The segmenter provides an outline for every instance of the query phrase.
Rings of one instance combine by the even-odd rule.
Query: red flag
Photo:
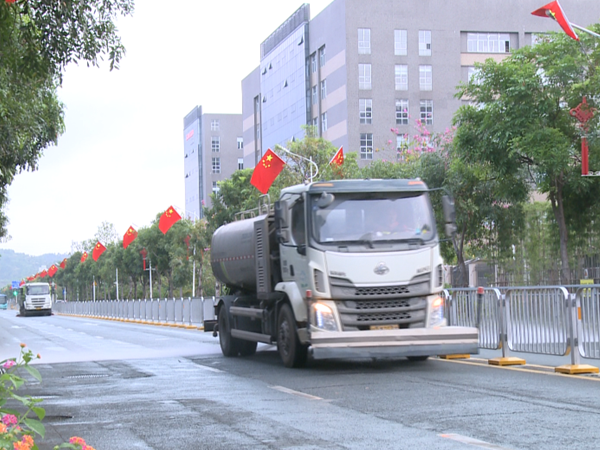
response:
[[[125,234],[123,238],[123,248],[126,249],[133,240],[137,237],[138,233],[132,226],[130,226]]]
[[[165,235],[172,225],[182,218],[172,206],[166,210],[160,218],[159,223],[159,227],[160,231]]]
[[[266,194],[274,181],[283,169],[285,162],[276,154],[269,148],[255,168],[252,175],[250,183],[258,189],[262,194]]]
[[[92,259],[93,257],[94,261],[97,261],[100,256],[106,249],[106,247],[98,241],[94,249],[92,255]]]
[[[47,276],[47,272],[48,271],[44,270],[38,275],[42,278],[46,277]]]
[[[61,269],[65,269],[66,268],[67,258],[64,258],[62,262],[59,265]]]
[[[343,147],[342,145],[332,158],[329,163],[329,165],[334,165],[340,167],[341,167],[344,162],[344,158]]]
[[[146,270],[146,262],[147,252],[145,248],[143,248],[140,252],[143,258],[143,270]]]
[[[83,251],[85,252],[83,253],[81,259],[81,263],[85,262],[88,256],[87,252]]]
[[[568,36],[578,41],[579,39],[563,11],[558,1],[556,0],[538,9],[530,14],[542,17],[549,17],[553,19],[558,22],[558,23]]]
[[[53,264],[48,270],[48,274],[51,278],[55,275],[58,270],[58,268]]]
[[[22,279],[21,282],[20,281],[19,287],[23,286],[25,283],[24,279],[23,281]]]

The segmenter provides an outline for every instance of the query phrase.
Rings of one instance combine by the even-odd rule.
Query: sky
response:
[[[148,225],[171,205],[184,213],[183,118],[197,105],[201,105],[204,113],[223,113],[242,114],[241,80],[260,64],[260,44],[302,4],[302,0],[175,0],[171,1],[137,0],[133,15],[117,19],[117,25],[126,53],[118,70],[109,71],[107,63],[100,67],[87,67],[85,62],[67,67],[58,96],[65,106],[66,132],[59,138],[58,145],[44,149],[37,171],[18,174],[8,190],[10,201],[4,210],[9,219],[8,241],[0,244],[0,255],[5,248],[31,255],[51,253],[71,254],[74,243],[93,239],[103,222],[112,223],[121,237],[130,225],[137,229]],[[333,0],[309,0],[312,19]]]

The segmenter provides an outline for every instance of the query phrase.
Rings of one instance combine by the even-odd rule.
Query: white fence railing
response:
[[[203,327],[206,320],[214,320],[214,297],[200,298],[147,299],[129,300],[105,300],[78,302],[57,302],[53,307],[54,311],[61,314],[85,316],[112,319],[120,319],[129,321],[169,325],[178,325],[194,327]]]

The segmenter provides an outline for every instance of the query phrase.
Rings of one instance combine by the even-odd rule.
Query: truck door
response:
[[[309,279],[308,260],[306,256],[306,245],[307,241],[306,234],[306,212],[305,214],[306,203],[302,198],[298,198],[294,203],[290,211],[289,221],[291,229],[291,245],[285,246],[281,246],[281,255],[282,275],[283,281],[295,281],[301,293],[310,288],[309,283]]]

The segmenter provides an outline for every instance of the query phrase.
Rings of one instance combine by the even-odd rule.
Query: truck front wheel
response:
[[[286,367],[302,367],[306,364],[308,347],[300,343],[298,336],[295,318],[291,308],[288,304],[284,304],[279,312],[277,332],[277,345],[278,351],[283,362]]]
[[[229,321],[229,316],[227,311],[227,307],[224,305],[219,308],[218,323],[218,331],[220,344],[223,355],[227,357],[233,357],[238,355],[239,351],[239,341],[231,336],[231,329]]]

